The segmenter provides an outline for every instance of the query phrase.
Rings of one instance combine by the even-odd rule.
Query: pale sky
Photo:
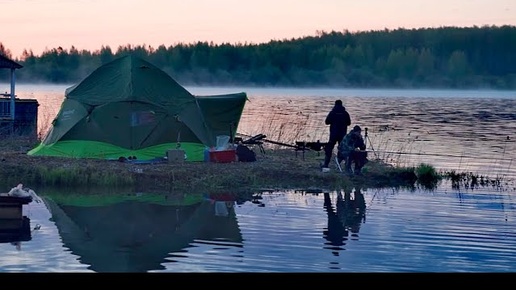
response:
[[[24,49],[31,50],[38,56],[46,49],[61,47],[68,50],[73,46],[80,50],[85,49],[93,52],[104,46],[110,46],[114,53],[119,45],[149,45],[156,48],[160,45],[170,46],[180,43],[194,43],[201,41],[219,43],[258,43],[316,35],[316,31],[362,31],[403,28],[430,28],[446,26],[465,27],[491,25],[516,25],[516,0],[252,0],[55,0],[0,0],[0,42],[12,52],[14,58],[20,57]]]

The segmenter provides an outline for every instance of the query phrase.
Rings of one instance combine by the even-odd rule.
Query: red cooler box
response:
[[[210,162],[221,163],[228,163],[237,161],[236,149],[231,149],[229,150],[222,150],[218,151],[214,150],[210,150],[209,154],[210,158]]]

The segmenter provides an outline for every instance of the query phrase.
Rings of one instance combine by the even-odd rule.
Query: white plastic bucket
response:
[[[224,135],[218,135],[216,138],[216,149],[217,151],[226,150],[228,149],[228,147],[230,136]]]

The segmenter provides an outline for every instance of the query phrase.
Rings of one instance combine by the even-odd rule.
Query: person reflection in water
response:
[[[327,229],[323,233],[324,238],[329,242],[325,244],[330,246],[330,249],[333,249],[335,255],[339,255],[338,254],[337,250],[341,249],[340,247],[346,243],[343,241],[347,240],[348,233],[343,223],[342,223],[332,205],[332,202],[328,192],[324,192],[324,207],[327,213],[328,217],[328,222]],[[340,192],[337,194],[341,195]]]
[[[328,216],[328,223],[327,228],[323,233],[324,238],[328,241],[326,244],[332,250],[334,255],[339,255],[339,250],[341,250],[348,238],[350,231],[353,238],[358,238],[358,234],[362,222],[365,222],[365,208],[366,210],[365,200],[360,188],[356,188],[354,194],[354,198],[351,200],[351,189],[344,189],[344,197],[341,191],[337,191],[337,196],[335,208],[333,207],[331,198],[328,192],[324,192],[324,207]]]

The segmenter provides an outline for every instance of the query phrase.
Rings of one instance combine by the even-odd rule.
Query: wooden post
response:
[[[10,116],[12,121],[14,122],[15,118],[15,68],[11,68],[11,75],[10,90],[11,99],[10,97],[11,102],[10,107]]]

